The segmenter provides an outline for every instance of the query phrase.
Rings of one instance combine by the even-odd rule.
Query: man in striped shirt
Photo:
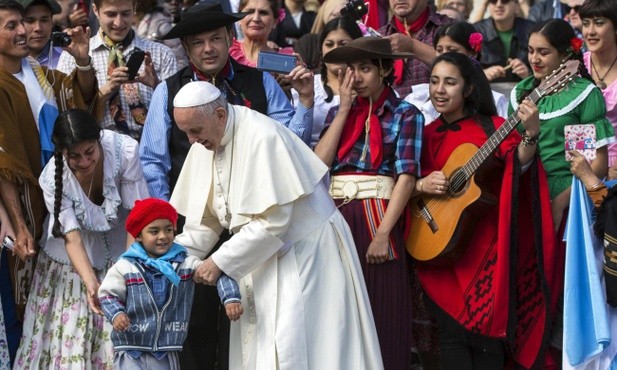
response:
[[[100,23],[99,32],[90,39],[90,56],[96,72],[102,99],[106,102],[107,108],[101,124],[102,128],[126,134],[138,140],[140,139],[153,91],[160,82],[177,72],[177,62],[173,53],[167,46],[137,37],[132,28],[132,22],[135,10],[136,0],[94,0],[92,8]],[[129,80],[128,70],[126,63],[131,54],[138,49],[145,51],[146,56],[137,76],[133,81]],[[61,56],[58,65],[59,70],[69,74],[75,67],[75,60],[65,52]]]

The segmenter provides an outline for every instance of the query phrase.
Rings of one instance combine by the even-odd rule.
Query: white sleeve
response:
[[[190,255],[198,257],[200,259],[204,259],[210,252],[219,239],[219,236],[224,229],[219,223],[217,218],[212,215],[207,207],[199,225],[192,225],[188,222],[184,225],[183,232],[175,237],[175,242],[185,247]]]
[[[119,265],[127,262],[120,260],[113,265],[107,272],[99,288],[98,295],[99,297],[108,296],[108,295],[113,296],[117,298],[123,302],[126,302],[126,288],[124,276],[120,270]]]
[[[55,158],[52,157],[39,179],[39,183],[43,191],[45,205],[49,213],[50,221],[49,234],[42,236],[45,238],[52,237],[52,227],[54,220],[55,191],[56,187],[55,182]],[[73,230],[80,230],[81,226],[76,215],[72,200],[62,195],[59,217],[61,225],[61,232],[65,234]],[[77,189],[73,184],[63,182],[63,193],[69,193],[74,189],[80,193],[74,195],[77,198],[85,197],[81,188]],[[64,178],[64,172],[68,170],[64,168],[62,173]]]
[[[128,210],[132,209],[136,200],[147,198],[149,197],[148,187],[143,175],[143,171],[138,151],[138,142],[127,136],[122,137],[123,142],[123,146],[121,170],[122,174],[120,190],[120,194],[124,208]]]
[[[257,268],[285,246],[281,238],[287,230],[290,222],[293,209],[293,202],[285,205],[276,205],[271,207],[262,214],[256,216],[247,224],[242,227],[238,233],[234,235],[217,250],[212,256],[213,260],[222,271],[237,281]]]

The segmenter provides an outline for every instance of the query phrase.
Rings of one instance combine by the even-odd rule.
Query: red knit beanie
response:
[[[155,198],[148,198],[136,201],[134,207],[129,214],[126,221],[126,229],[135,239],[148,224],[158,219],[165,219],[170,220],[175,228],[178,216],[177,212],[173,206],[166,201]]]

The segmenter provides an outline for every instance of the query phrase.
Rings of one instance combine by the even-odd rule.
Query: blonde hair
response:
[[[325,0],[321,6],[318,11],[310,33],[316,34],[320,34],[324,28],[325,24],[329,21],[328,17],[337,9],[342,9],[347,2],[347,0]]]
[[[465,11],[463,14],[466,20],[468,18],[471,13],[473,9],[474,4],[474,0],[463,0],[463,1],[465,5]],[[442,10],[445,7],[448,0],[435,0],[435,4],[438,11]]]

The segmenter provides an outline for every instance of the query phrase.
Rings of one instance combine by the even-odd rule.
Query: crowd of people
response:
[[[617,0],[369,0],[363,5],[343,0],[0,0],[0,327],[0,370],[17,369],[371,369],[605,369],[617,365],[617,205],[614,185],[617,174]],[[263,52],[295,57],[291,72],[274,72],[258,67]],[[573,303],[573,295],[585,307],[594,307],[593,319]]]

